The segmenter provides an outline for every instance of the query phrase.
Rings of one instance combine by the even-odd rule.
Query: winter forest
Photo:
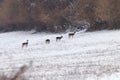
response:
[[[67,29],[71,29],[74,27],[78,28],[84,25],[88,28],[88,31],[102,30],[105,29],[119,29],[120,27],[120,0],[0,0],[0,31],[9,31],[24,30],[28,30],[35,29],[36,31],[45,32],[43,31],[52,32],[63,32],[67,30]]]

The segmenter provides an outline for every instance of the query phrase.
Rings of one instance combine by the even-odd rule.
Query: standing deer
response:
[[[56,37],[56,42],[61,40],[63,37],[64,36],[59,36],[61,37]]]
[[[27,42],[22,43],[22,47],[23,49],[25,45],[27,49],[28,43],[28,39]]]
[[[68,34],[69,38],[73,38],[73,36],[74,36],[76,32],[72,32],[74,33],[70,33]]]
[[[50,43],[50,39],[46,39],[45,43],[48,44]]]

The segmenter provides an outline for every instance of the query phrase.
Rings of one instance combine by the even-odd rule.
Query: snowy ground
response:
[[[42,33],[32,34],[32,32],[21,32],[23,31],[15,32],[1,33],[0,36],[0,73],[4,72],[6,74],[10,76],[9,74],[14,72],[19,69],[22,65],[28,65],[31,61],[33,62],[29,69],[25,72],[25,75],[31,80],[120,80],[120,34],[120,30],[115,30],[117,31],[105,31],[93,32],[89,32],[83,33],[85,32],[80,32],[76,33],[73,39],[69,39],[68,37],[68,33],[64,34],[52,34]],[[26,41],[27,39],[29,40],[29,44],[28,48],[21,49],[21,43]],[[56,36],[60,36],[63,35],[63,40],[62,38],[61,42],[56,42],[55,38]],[[47,38],[51,39],[51,43],[49,44],[45,44],[45,39],[47,39]]]

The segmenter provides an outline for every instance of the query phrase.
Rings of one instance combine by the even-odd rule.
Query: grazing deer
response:
[[[48,44],[50,43],[50,39],[46,39],[45,43]]]
[[[69,38],[73,38],[73,36],[74,36],[76,32],[72,32],[74,33],[70,33],[68,34]]]
[[[22,43],[22,47],[23,49],[25,45],[27,48],[28,44],[28,39],[27,42]]]
[[[61,40],[63,37],[64,36],[59,36],[61,37],[56,37],[56,42]]]

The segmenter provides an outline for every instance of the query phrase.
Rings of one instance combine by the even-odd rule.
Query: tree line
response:
[[[119,29],[120,27],[120,0],[0,0],[0,31],[5,31],[24,30],[29,30],[34,29],[37,31],[59,32],[60,32],[64,31],[72,27],[76,27],[75,26],[76,23],[78,27],[79,26],[82,24],[81,22],[85,23],[86,22],[90,24],[88,31],[100,30],[107,29]]]

